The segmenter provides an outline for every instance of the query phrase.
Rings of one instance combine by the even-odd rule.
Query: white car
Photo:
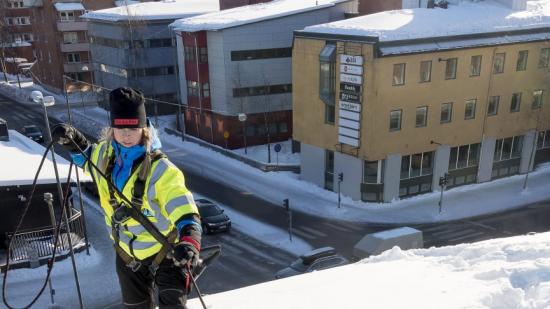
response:
[[[322,247],[314,250],[306,254],[302,255],[289,266],[277,272],[275,276],[276,279],[284,278],[313,271],[326,269],[347,264],[350,262],[344,257],[337,253],[335,249],[331,247]]]

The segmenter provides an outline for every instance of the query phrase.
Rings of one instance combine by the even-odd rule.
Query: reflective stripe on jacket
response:
[[[158,160],[152,164],[150,172],[145,184],[142,211],[163,235],[167,235],[175,226],[176,221],[186,214],[199,214],[191,193],[186,187],[183,173],[172,163],[168,159],[164,158]],[[122,225],[119,234],[119,246],[130,255],[142,260],[155,254],[161,249],[161,244],[140,224],[135,220],[131,218]],[[101,206],[105,214],[105,222],[110,233],[112,232],[111,217],[114,211],[110,203],[110,196],[108,184],[104,178],[86,163],[84,169],[89,172],[91,171],[97,183]],[[113,149],[111,145],[104,141],[92,146],[90,159],[104,173]],[[122,193],[131,202],[134,184],[141,168],[141,162],[128,179]],[[115,192],[119,205],[122,201]]]

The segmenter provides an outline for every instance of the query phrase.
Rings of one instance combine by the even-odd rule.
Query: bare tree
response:
[[[6,60],[6,50],[8,46],[10,46],[12,39],[9,29],[9,25],[7,24],[6,13],[8,6],[7,0],[0,0],[0,68],[4,74],[3,73],[5,82],[9,82],[6,74],[7,70],[5,62]]]
[[[267,141],[268,159],[268,163],[271,163],[271,146],[270,129],[270,125],[268,119],[268,118],[270,111],[270,96],[269,91],[265,91],[264,94],[264,108],[263,112],[264,118],[264,123]],[[264,83],[266,90],[269,90],[271,86],[271,81],[265,71],[266,70],[262,70],[262,75]]]

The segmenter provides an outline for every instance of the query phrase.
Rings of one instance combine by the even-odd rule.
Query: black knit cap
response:
[[[144,103],[145,101],[143,94],[139,91],[129,87],[122,87],[112,90],[110,93],[110,105],[111,127],[116,128],[142,128],[146,127],[146,111]]]

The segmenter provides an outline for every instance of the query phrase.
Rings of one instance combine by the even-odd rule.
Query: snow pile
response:
[[[201,15],[176,21],[171,25],[175,30],[191,32],[206,30],[217,30],[281,17],[305,12],[333,6],[339,3],[347,2],[351,0],[277,0],[271,2],[245,6],[221,11],[219,12]]]
[[[146,2],[119,6],[112,8],[89,12],[83,15],[82,18],[93,20],[102,20],[114,22],[124,20],[138,19],[141,20],[154,20],[175,19],[193,16],[211,12],[219,11],[219,0],[165,0],[158,2]]]
[[[420,8],[389,11],[318,25],[306,27],[305,32],[374,37],[378,37],[380,42],[402,40],[439,37],[519,30],[542,28],[550,26],[550,0],[533,0],[528,3],[528,9],[523,11],[515,11],[495,1],[488,0],[480,2],[465,1],[449,5],[448,9],[437,8],[433,9]]]
[[[205,301],[209,308],[268,309],[290,309],[345,308],[426,309],[482,308],[501,309],[520,308],[541,309],[550,307],[550,233],[500,239],[448,247],[403,251],[396,247],[379,255],[350,265],[269,282],[223,293],[206,296]],[[189,302],[189,309],[202,308],[198,299],[194,299]]]

